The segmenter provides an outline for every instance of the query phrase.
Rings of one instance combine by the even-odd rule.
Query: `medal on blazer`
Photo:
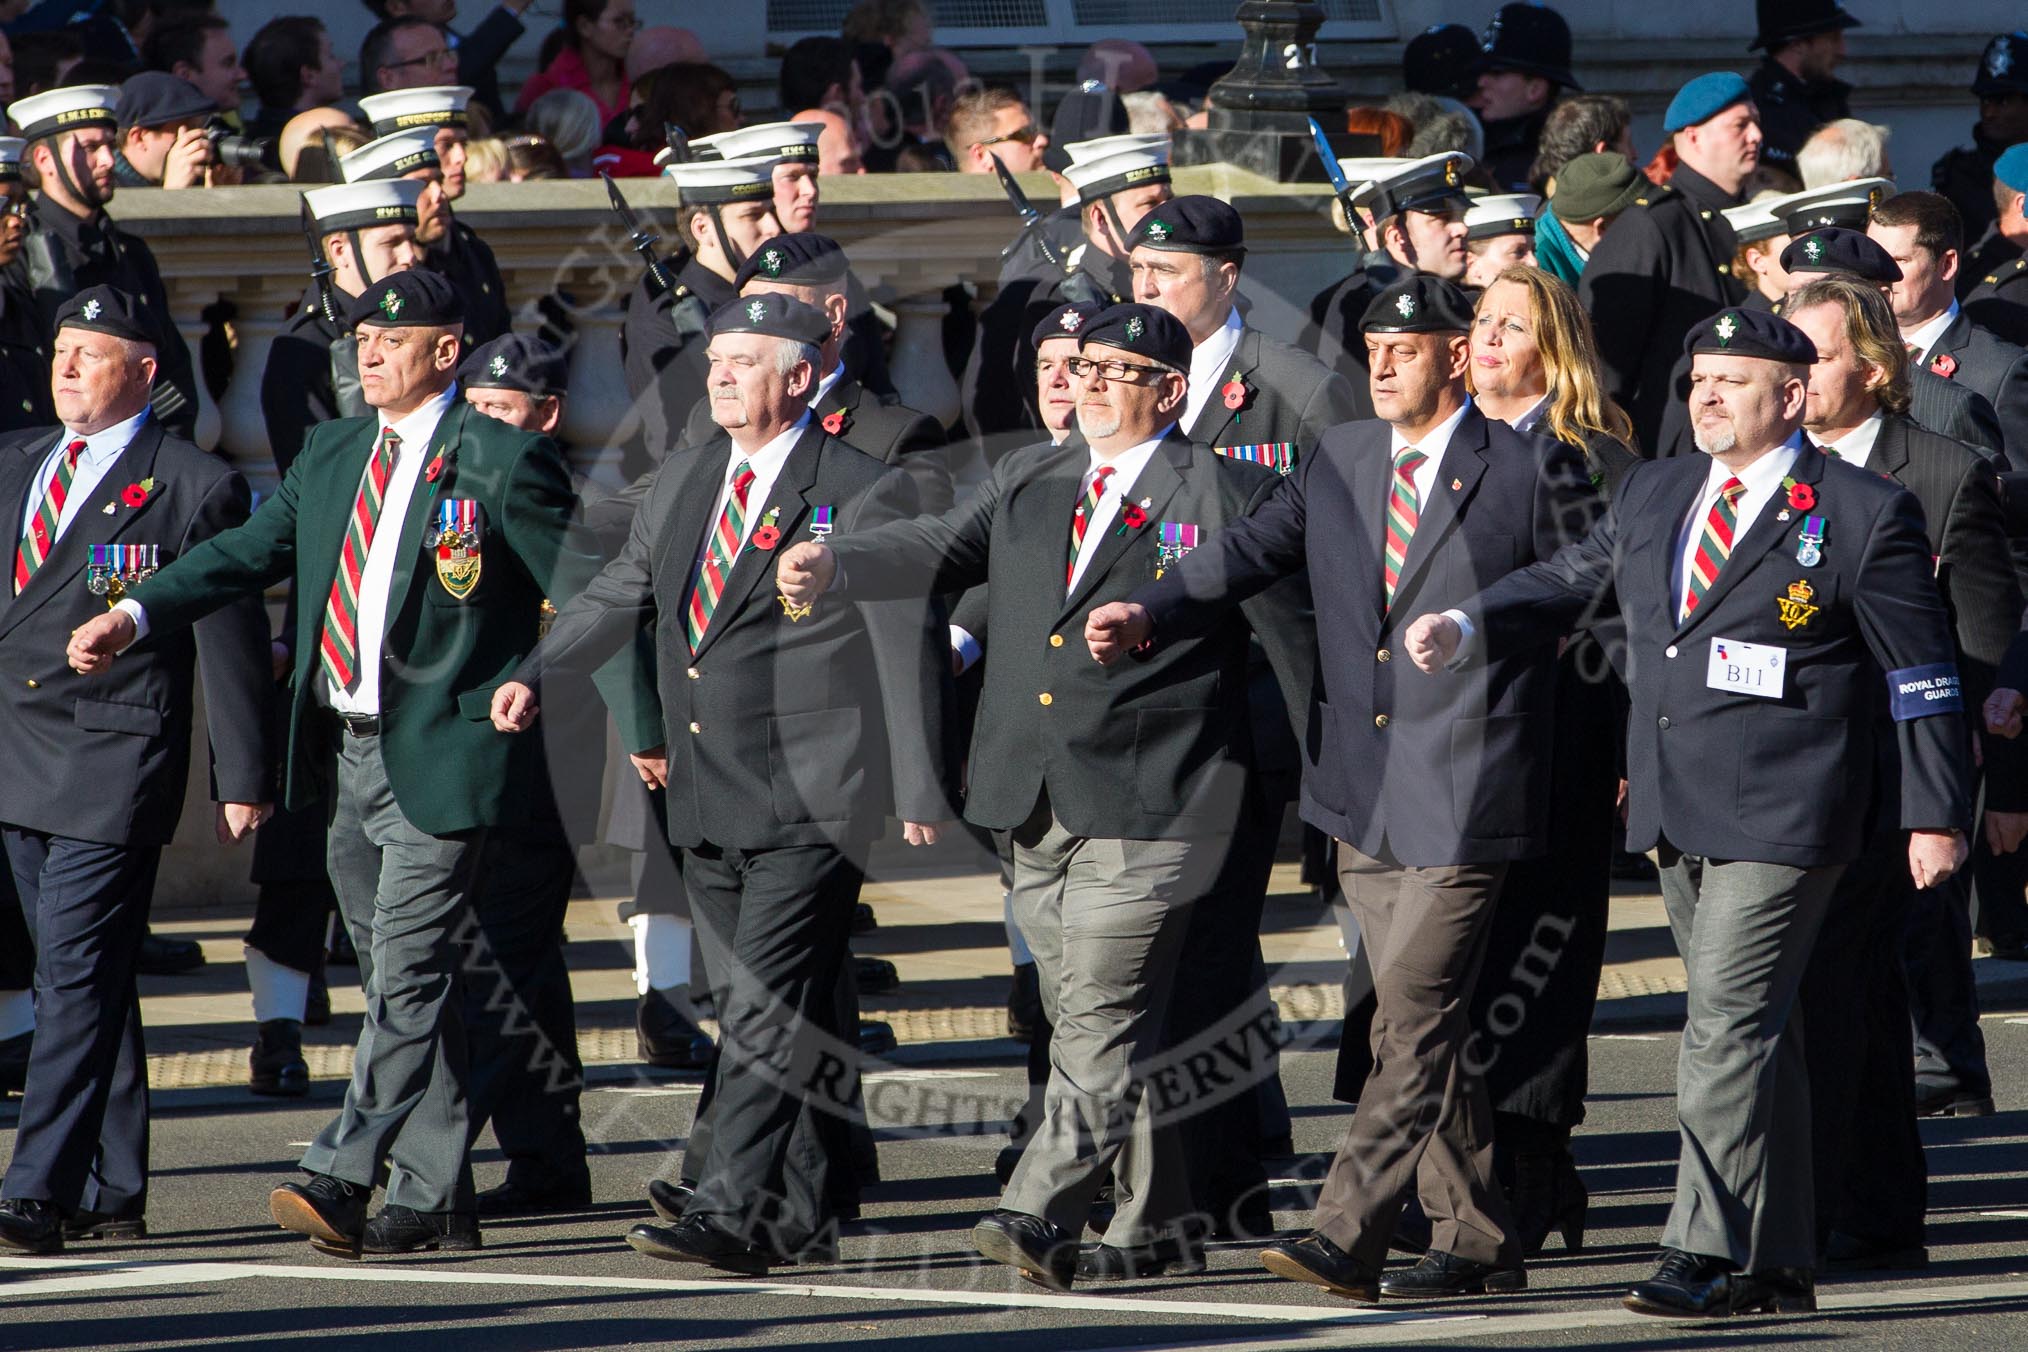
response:
[[[1786,595],[1777,598],[1779,618],[1787,629],[1794,630],[1806,624],[1816,616],[1820,609],[1819,605],[1813,604],[1814,590],[1807,580],[1799,579],[1788,586]]]
[[[1168,567],[1178,563],[1199,544],[1199,528],[1195,523],[1165,522],[1159,524],[1157,566],[1154,577],[1160,579]]]
[[[1803,567],[1815,567],[1821,563],[1825,532],[1825,517],[1818,515],[1808,515],[1798,538],[1797,560]]]
[[[153,574],[159,566],[159,546],[154,544],[134,544],[130,545],[92,545],[86,586],[93,594],[106,597],[109,607],[121,600],[130,586],[137,584]]]
[[[472,499],[447,499],[439,504],[435,524],[425,535],[425,544],[435,551],[435,566],[439,582],[453,598],[461,601],[467,599],[476,587],[481,575],[481,529],[478,503]]]
[[[813,507],[808,528],[811,536],[815,542],[822,544],[834,530],[834,507],[828,504]],[[788,620],[793,623],[809,617],[814,611],[814,602],[799,605],[791,601],[787,595],[778,593],[778,599]]]

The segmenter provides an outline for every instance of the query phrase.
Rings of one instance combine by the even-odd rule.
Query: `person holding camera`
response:
[[[161,72],[145,71],[128,78],[120,87],[117,111],[119,129],[113,179],[118,186],[175,189],[210,186],[214,182],[237,181],[237,175],[216,162],[208,126],[218,110],[215,103],[185,79]]]

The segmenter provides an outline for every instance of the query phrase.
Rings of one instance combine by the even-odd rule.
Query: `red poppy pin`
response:
[[[442,473],[445,463],[443,455],[439,452],[429,463],[426,467],[424,475],[425,481],[429,483],[435,483]]]
[[[1250,391],[1240,374],[1235,372],[1221,388],[1220,393],[1224,405],[1228,410],[1239,411],[1247,401]]]
[[[1783,481],[1787,491],[1787,502],[1789,507],[1798,511],[1810,511],[1816,505],[1817,499],[1814,489],[1810,484],[1788,478]]]
[[[1952,378],[1957,368],[1957,363],[1954,357],[1948,353],[1939,353],[1930,364],[1930,370],[1935,374],[1947,379]]]
[[[821,425],[826,433],[833,436],[841,436],[850,424],[844,409],[838,409],[824,416]]]
[[[1142,506],[1132,503],[1123,504],[1120,513],[1121,524],[1116,534],[1124,535],[1128,530],[1138,530],[1146,524],[1147,514]]]
[[[143,505],[155,487],[155,480],[151,477],[128,485],[122,490],[121,501],[130,508],[137,508]]]
[[[753,548],[762,551],[772,551],[781,541],[781,532],[777,524],[781,509],[777,506],[770,508],[750,537],[749,542]]]

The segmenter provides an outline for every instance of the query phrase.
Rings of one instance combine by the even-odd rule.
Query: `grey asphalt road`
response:
[[[124,1246],[76,1245],[58,1259],[0,1259],[0,1349],[216,1348],[293,1338],[305,1348],[580,1349],[626,1346],[740,1348],[853,1344],[985,1352],[1190,1346],[1300,1348],[1368,1343],[1516,1347],[1842,1344],[1915,1349],[2028,1347],[2028,1114],[2019,1111],[2028,1074],[2028,1015],[1998,1012],[1984,1021],[2005,1113],[1989,1119],[1926,1123],[1932,1181],[1931,1266],[1925,1271],[1825,1282],[1818,1316],[1684,1327],[1623,1312],[1617,1296],[1650,1269],[1678,1152],[1671,1097],[1677,1037],[1666,1029],[1593,1038],[1591,1116],[1575,1145],[1593,1200],[1583,1252],[1567,1255],[1554,1238],[1524,1294],[1363,1311],[1263,1272],[1251,1244],[1215,1246],[1207,1275],[1048,1293],[974,1257],[965,1241],[970,1223],[993,1204],[994,1123],[1018,1088],[1019,1068],[1003,1063],[895,1069],[874,1082],[883,1175],[835,1266],[784,1268],[762,1284],[638,1257],[619,1238],[645,1211],[646,1179],[671,1169],[697,1095],[678,1079],[600,1084],[584,1101],[598,1203],[578,1215],[492,1224],[482,1254],[348,1262],[322,1257],[270,1225],[264,1198],[338,1101],[332,1084],[305,1101],[279,1106],[220,1089],[158,1095],[149,1240]],[[1298,1151],[1274,1197],[1278,1223],[1297,1230],[1346,1117],[1328,1098],[1332,1053],[1309,1049],[1285,1060]],[[13,1106],[0,1107],[0,1156],[11,1148]],[[480,1185],[498,1178],[498,1154],[480,1154]]]

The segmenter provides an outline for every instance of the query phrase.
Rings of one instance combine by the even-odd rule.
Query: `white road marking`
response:
[[[1654,1034],[1603,1033],[1590,1035],[1591,1040],[1641,1041],[1646,1042],[1663,1040],[1662,1035]]]
[[[587,1086],[584,1092],[627,1096],[650,1097],[683,1096],[701,1094],[702,1085],[608,1085],[604,1086]]]
[[[1977,1213],[1982,1217],[1988,1218],[2021,1219],[2028,1220],[2028,1211],[2012,1210],[2005,1211],[1985,1211]]]
[[[912,1069],[883,1071],[864,1074],[863,1080],[870,1083],[883,1081],[918,1082],[945,1080],[990,1079],[1000,1078],[1000,1072],[989,1071],[930,1069]]]
[[[750,1281],[737,1279],[683,1280],[406,1269],[374,1265],[338,1267],[210,1262],[122,1262],[0,1257],[0,1273],[31,1272],[47,1275],[0,1283],[0,1292],[9,1297],[266,1278],[346,1282],[559,1289],[623,1290],[674,1295],[775,1296],[837,1300],[1156,1315],[1176,1319],[1242,1319],[1291,1324],[1441,1324],[1452,1328],[1484,1318],[1473,1314],[1385,1311],[1348,1306],[1317,1307],[1055,1294],[1038,1290],[985,1291]]]

